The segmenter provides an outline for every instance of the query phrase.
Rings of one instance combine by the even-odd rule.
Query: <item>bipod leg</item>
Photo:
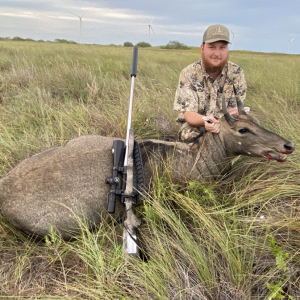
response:
[[[141,222],[135,215],[133,211],[133,202],[132,198],[133,190],[133,162],[134,140],[134,136],[133,129],[130,129],[129,133],[129,137],[127,153],[128,153],[127,160],[127,172],[126,189],[124,193],[125,199],[126,219],[124,223],[123,243],[125,255],[127,260],[129,260],[130,256],[137,257],[138,255],[138,251],[137,238],[136,231],[139,226]]]

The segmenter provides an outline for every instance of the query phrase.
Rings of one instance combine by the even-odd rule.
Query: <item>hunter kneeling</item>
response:
[[[179,130],[179,141],[187,143],[194,142],[196,137],[201,133],[201,127],[212,133],[219,133],[220,127],[219,119],[224,115],[222,108],[222,94],[224,93],[228,111],[232,115],[238,113],[237,108],[237,100],[244,102],[246,95],[246,80],[242,68],[228,60],[229,56],[228,46],[230,38],[229,31],[225,26],[219,25],[210,25],[204,34],[201,47],[202,59],[186,67],[180,74],[179,82],[176,93],[174,105],[174,110],[181,112],[177,118],[177,121],[181,126]],[[207,122],[202,118],[206,116],[212,122]]]

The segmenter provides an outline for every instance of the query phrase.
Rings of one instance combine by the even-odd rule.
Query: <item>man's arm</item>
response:
[[[196,112],[189,112],[187,111],[183,113],[185,119],[188,124],[195,127],[205,127],[207,131],[209,131],[213,133],[219,133],[220,124],[219,121],[212,116],[206,117],[211,120],[212,120],[212,123],[209,123],[203,120],[204,115],[202,115]]]
[[[180,75],[175,97],[174,104],[174,109],[175,111],[186,112],[186,111],[191,112],[197,112],[198,110],[198,99],[197,92],[194,90],[193,85],[191,81],[188,76],[189,72],[191,72],[190,69],[185,68],[180,74]]]

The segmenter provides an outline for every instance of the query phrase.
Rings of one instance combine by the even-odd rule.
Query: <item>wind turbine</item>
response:
[[[155,34],[155,33],[152,27],[152,23],[154,16],[153,16],[151,21],[149,25],[148,23],[147,25],[149,28],[149,44],[151,44],[150,30],[152,30],[154,34]]]
[[[289,42],[288,53],[289,54],[291,46],[291,44],[294,40],[294,37],[293,39],[289,40],[291,39],[288,39]]]
[[[234,35],[234,33],[230,30],[232,34],[232,43],[231,50],[233,50],[234,40],[234,39],[236,35]]]
[[[83,17],[85,13],[80,16],[73,13],[69,11],[68,12],[78,17],[80,21],[80,44],[82,44],[82,26],[83,28],[82,17]]]

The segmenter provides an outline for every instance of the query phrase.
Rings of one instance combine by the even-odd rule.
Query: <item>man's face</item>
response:
[[[219,41],[211,43],[206,43],[201,45],[202,61],[203,61],[204,67],[208,73],[221,72],[222,70],[225,66],[229,58],[228,43],[223,41]]]

